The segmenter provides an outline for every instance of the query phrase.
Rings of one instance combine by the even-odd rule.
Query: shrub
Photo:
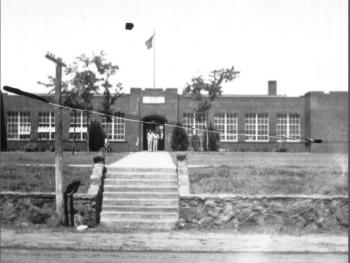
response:
[[[201,150],[201,146],[200,137],[197,135],[193,135],[191,138],[191,146],[194,152],[195,151],[199,151]]]
[[[189,145],[189,143],[187,135],[185,130],[181,127],[175,127],[173,130],[171,140],[171,147],[173,151],[185,151],[188,149]],[[177,126],[183,126],[179,123],[177,123]]]
[[[207,136],[206,131],[203,135],[203,145],[205,150],[208,151],[218,151],[218,150],[220,147],[220,135],[219,133],[209,132],[208,135],[209,140],[208,149],[207,148]],[[209,131],[214,131],[214,129],[212,125],[210,124],[208,128]]]
[[[97,151],[102,147],[104,146],[104,140],[106,136],[103,129],[101,125],[98,121],[94,120],[92,120],[89,126],[89,131],[88,129],[89,135],[89,149],[92,151]]]
[[[26,143],[23,148],[24,151],[27,152],[34,152],[39,150],[39,148],[37,144],[38,143],[32,142],[28,143]]]

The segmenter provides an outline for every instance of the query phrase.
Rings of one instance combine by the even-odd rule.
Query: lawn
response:
[[[2,152],[0,155],[0,165],[5,165],[12,164],[16,165],[31,164],[50,164],[54,165],[55,161],[55,152]],[[97,152],[76,152],[73,156],[71,152],[63,152],[63,159],[65,164],[93,164],[93,157],[100,154]],[[105,153],[106,160],[106,164],[109,164],[118,160],[123,157],[129,153]]]
[[[17,191],[32,192],[36,191],[41,192],[55,192],[54,152],[2,152],[0,155],[0,191]],[[72,153],[64,152],[63,176],[64,190],[68,184],[75,180],[79,180],[81,183],[78,192],[84,193],[88,190],[90,183],[90,177],[92,169],[93,159],[99,153],[89,152],[91,153],[78,152],[73,157]],[[106,153],[106,163],[108,164],[118,160],[126,155],[128,153]],[[72,165],[92,165],[83,167],[75,166],[69,166]]]
[[[225,193],[255,195],[260,194],[303,194],[348,195],[348,160],[346,154],[291,153],[268,153],[264,152],[258,153],[247,152],[237,153],[200,153],[188,152],[187,156],[189,168],[190,184],[191,193],[201,194],[202,193]],[[173,157],[177,156],[174,152]]]

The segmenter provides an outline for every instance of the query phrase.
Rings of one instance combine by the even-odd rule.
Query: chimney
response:
[[[268,95],[271,96],[276,96],[277,94],[277,81],[273,81],[272,80],[268,81]]]

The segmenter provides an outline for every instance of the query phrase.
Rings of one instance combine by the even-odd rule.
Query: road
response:
[[[208,263],[224,262],[245,263],[252,263],[256,262],[263,263],[323,263],[339,263],[348,262],[348,254],[344,253],[337,253],[333,254],[329,253],[192,253],[170,252],[116,252],[96,251],[56,250],[22,249],[1,249],[1,262],[4,263],[55,263],[62,262],[67,263],[71,262],[78,263],[100,263],[111,262],[116,263],[120,262],[135,263],[139,262],[146,263],[164,263],[183,262],[189,263],[193,262]]]

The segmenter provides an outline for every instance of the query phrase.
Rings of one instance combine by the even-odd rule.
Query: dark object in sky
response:
[[[39,100],[46,103],[49,103],[49,101],[48,101],[44,98],[31,93],[25,92],[19,89],[13,88],[8,86],[4,86],[3,88],[4,90],[15,94],[24,96]]]
[[[132,30],[134,26],[134,24],[133,23],[129,23],[129,22],[125,24],[125,29],[128,30]]]

